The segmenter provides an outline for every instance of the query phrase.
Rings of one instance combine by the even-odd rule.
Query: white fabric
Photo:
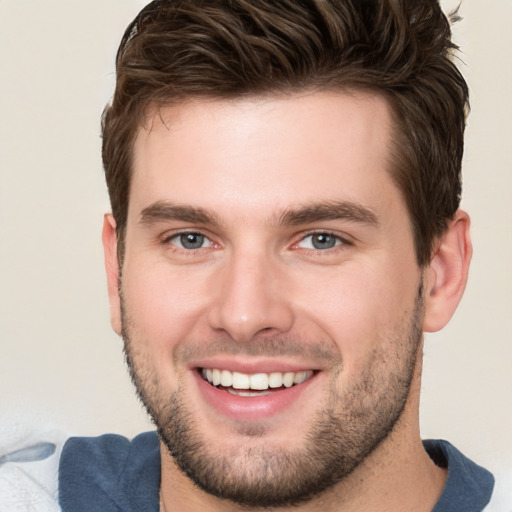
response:
[[[495,477],[495,485],[493,494],[490,502],[483,512],[512,512],[512,468],[502,469],[497,469],[489,468]]]
[[[37,434],[37,437],[25,437],[17,442],[10,440],[9,444],[0,446],[0,456],[11,453],[35,443],[46,442],[55,444],[56,448],[52,455],[42,460],[22,462],[7,462],[0,465],[0,512],[59,512],[57,487],[58,481],[58,470],[61,451],[64,443],[68,436],[59,431],[49,431]]]

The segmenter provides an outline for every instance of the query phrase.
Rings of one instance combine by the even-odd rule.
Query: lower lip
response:
[[[304,391],[306,391],[318,377],[316,373],[308,380],[300,384],[278,391],[273,391],[265,395],[253,397],[244,397],[230,394],[226,391],[218,389],[207,382],[201,377],[197,371],[194,371],[195,376],[199,390],[207,402],[218,412],[226,416],[239,421],[253,421],[268,418],[280,413],[287,409],[297,402]]]

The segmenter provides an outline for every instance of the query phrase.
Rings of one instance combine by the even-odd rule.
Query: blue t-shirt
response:
[[[64,445],[59,468],[59,501],[63,512],[89,512],[93,511],[110,512],[159,512],[160,446],[156,432],[148,432],[139,435],[131,441],[121,436],[109,434],[94,438],[72,437]],[[439,466],[449,468],[446,485],[440,498],[432,512],[481,512],[491,499],[494,483],[493,475],[467,458],[448,442],[437,440],[424,441],[425,449],[433,461]]]

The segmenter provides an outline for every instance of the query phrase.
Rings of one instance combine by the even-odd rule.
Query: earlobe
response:
[[[437,242],[432,259],[425,275],[425,313],[423,329],[427,332],[434,332],[443,328],[448,322],[454,313],[463,295],[467,280],[472,251],[469,228],[470,222],[469,216],[463,210],[458,210],[453,219],[449,222],[448,227]]]
[[[121,311],[119,291],[119,265],[117,255],[117,243],[116,222],[111,214],[105,214],[102,233],[102,239],[104,250],[105,267],[107,276],[108,289],[110,308],[111,324],[115,332],[120,335],[121,333]]]

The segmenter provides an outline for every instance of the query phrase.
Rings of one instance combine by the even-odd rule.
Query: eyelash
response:
[[[167,246],[171,246],[175,250],[181,251],[186,254],[191,255],[202,249],[218,246],[209,236],[198,231],[189,230],[191,231],[180,231],[164,238],[162,243]],[[302,249],[319,254],[324,253],[330,253],[337,248],[350,245],[352,245],[350,241],[338,234],[328,231],[314,231],[304,234],[302,234],[298,240],[291,245],[292,249],[300,249],[299,245],[309,238],[322,235],[328,238],[334,239],[335,245],[323,249],[312,247],[306,247]],[[194,235],[197,237],[203,237],[203,241],[208,241],[207,247],[187,248],[174,243],[171,241],[188,235]],[[313,241],[310,245],[314,245]]]
[[[334,239],[335,244],[334,246],[321,249],[313,247],[309,248],[304,248],[305,250],[319,254],[332,254],[333,251],[337,249],[339,250],[353,244],[344,237],[343,237],[338,234],[329,231],[319,230],[302,235],[298,241],[293,244],[292,248],[300,248],[299,245],[307,239],[315,236],[315,235],[319,236],[322,235],[329,238]]]
[[[198,231],[189,230],[191,231],[182,231],[178,232],[166,237],[163,241],[163,245],[172,246],[176,250],[184,251],[186,253],[194,253],[200,249],[204,249],[209,247],[215,245],[209,236],[208,236]],[[172,243],[172,240],[181,238],[188,235],[193,235],[197,237],[201,237],[205,240],[209,242],[209,246],[205,247],[190,248],[180,247],[176,244]]]

